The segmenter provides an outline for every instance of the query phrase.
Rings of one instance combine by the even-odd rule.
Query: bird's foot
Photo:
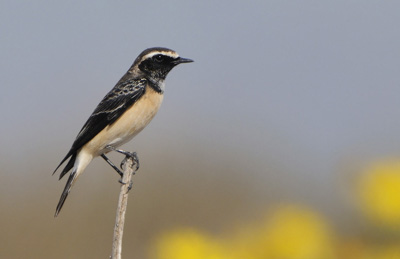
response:
[[[125,157],[123,161],[121,162],[120,167],[122,170],[123,165],[126,163],[127,159],[131,158],[136,166],[134,173],[138,170],[140,166],[138,157],[136,152],[129,152],[121,150],[115,150],[120,153],[125,154]]]
[[[123,154],[126,156],[122,162],[121,162],[120,166],[121,170],[124,164],[128,158],[132,158],[133,161],[136,166],[136,171],[138,170],[140,166],[138,157],[136,152],[131,152],[118,149],[110,145],[106,146],[107,149]]]

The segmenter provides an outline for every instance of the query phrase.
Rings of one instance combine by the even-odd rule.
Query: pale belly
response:
[[[145,94],[133,105],[114,123],[112,125],[105,128],[90,141],[81,148],[90,153],[94,156],[98,156],[102,154],[111,151],[105,147],[110,145],[116,148],[121,145],[129,141],[148,125],[149,123],[154,117],[159,109],[163,99],[163,95],[155,92],[152,88],[148,87]]]

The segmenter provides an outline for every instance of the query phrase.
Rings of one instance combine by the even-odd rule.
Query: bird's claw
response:
[[[121,151],[123,150],[115,150],[119,152],[126,155],[124,156],[126,156],[123,160],[120,165],[121,169],[123,169],[123,165],[126,163],[127,159],[132,158],[133,161],[136,166],[136,170],[134,171],[137,171],[138,170],[140,166],[138,157],[136,152],[128,152],[126,151],[120,152]]]
[[[139,168],[140,166],[138,157],[136,152],[130,152],[122,150],[117,149],[114,147],[110,145],[109,145],[105,147],[107,148],[107,149],[118,152],[125,155],[125,157],[122,161],[120,165],[120,168],[123,169],[123,166],[126,162],[128,158],[132,158],[133,161],[136,166],[136,168],[135,173]],[[121,176],[122,178],[122,172],[111,164],[111,161],[105,157],[105,156],[103,153],[103,157]]]

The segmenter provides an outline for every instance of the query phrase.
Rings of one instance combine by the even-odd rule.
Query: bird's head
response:
[[[155,48],[150,48],[143,51],[137,58],[134,63],[132,67],[133,69],[138,70],[145,75],[149,79],[156,81],[164,81],[167,75],[173,68],[179,64],[193,62],[193,60],[180,57],[177,52],[170,49],[157,47]]]

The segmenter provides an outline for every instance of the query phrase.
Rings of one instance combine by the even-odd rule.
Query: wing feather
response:
[[[70,150],[66,156],[61,162],[54,172],[70,157],[76,155],[77,151],[94,137],[107,126],[112,124],[132,105],[145,93],[145,87],[147,83],[147,79],[132,79],[118,82],[116,86],[108,93],[98,105],[78,134]],[[60,178],[66,173],[67,172],[63,172]],[[71,165],[67,166],[69,171]]]
[[[88,142],[107,126],[112,124],[132,105],[144,94],[146,82],[146,79],[136,80],[132,79],[119,83],[104,97],[82,128],[72,146],[72,149],[78,150],[79,149]]]

